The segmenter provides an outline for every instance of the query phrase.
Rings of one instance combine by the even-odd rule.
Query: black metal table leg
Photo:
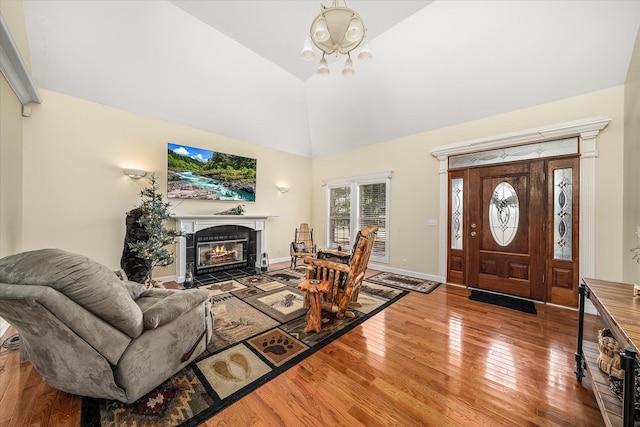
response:
[[[623,394],[623,427],[633,427],[635,419],[635,379],[636,357],[636,352],[627,346],[624,352],[620,354],[621,362],[621,367],[624,371]]]
[[[576,364],[575,373],[577,380],[581,381],[584,376],[585,363],[583,353],[583,339],[584,321],[585,299],[589,294],[589,290],[583,281],[579,286],[579,313],[578,326],[577,349],[575,355]]]

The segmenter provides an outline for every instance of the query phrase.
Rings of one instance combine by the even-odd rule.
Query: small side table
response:
[[[298,289],[305,292],[305,303],[308,299],[309,310],[306,316],[306,326],[303,333],[307,333],[312,330],[319,334],[322,326],[322,303],[323,295],[329,292],[331,286],[331,282],[327,280],[306,279],[298,285]]]

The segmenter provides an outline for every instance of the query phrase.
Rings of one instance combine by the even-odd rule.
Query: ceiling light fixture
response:
[[[355,72],[350,53],[361,45],[362,47],[357,59],[363,60],[370,59],[372,55],[366,35],[366,30],[362,18],[354,11],[346,6],[346,1],[342,1],[344,7],[339,6],[339,0],[333,0],[332,7],[327,7],[321,4],[321,12],[313,21],[310,28],[310,33],[304,43],[301,55],[304,60],[310,61],[314,59],[315,53],[312,47],[312,43],[323,52],[317,72],[322,75],[329,74],[329,69],[324,55],[339,54],[348,56],[342,75],[353,75]]]

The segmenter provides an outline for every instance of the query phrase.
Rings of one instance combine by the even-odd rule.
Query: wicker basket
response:
[[[606,328],[599,331],[598,336],[598,345],[599,355],[597,361],[599,369],[611,376],[622,378],[624,373],[621,369],[620,354],[623,350],[623,349],[614,338],[609,329]]]

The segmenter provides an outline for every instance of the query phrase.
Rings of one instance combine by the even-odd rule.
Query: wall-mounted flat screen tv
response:
[[[191,147],[177,144],[168,143],[168,186],[167,197],[181,199],[243,201],[255,201],[256,177],[256,159]]]

